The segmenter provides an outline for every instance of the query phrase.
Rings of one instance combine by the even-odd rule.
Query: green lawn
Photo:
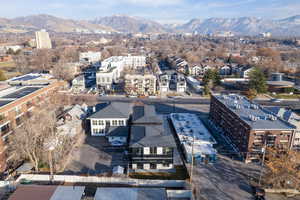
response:
[[[285,94],[277,94],[275,95],[271,94],[270,96],[271,96],[278,99],[296,99],[300,98],[300,94],[291,94],[293,95]]]
[[[0,62],[0,68],[11,68],[15,67],[15,63],[13,61],[11,62]]]

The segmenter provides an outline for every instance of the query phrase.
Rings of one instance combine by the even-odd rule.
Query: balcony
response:
[[[148,155],[142,154],[128,154],[130,155],[132,159],[164,159],[173,158],[173,152],[169,153],[163,154],[160,155],[156,154],[146,154]]]

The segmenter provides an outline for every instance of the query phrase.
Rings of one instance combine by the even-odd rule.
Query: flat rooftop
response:
[[[23,76],[14,77],[6,81],[8,84],[13,85],[45,85],[50,83],[53,76],[49,74],[35,73],[28,73],[30,74],[21,75]]]
[[[250,101],[245,97],[240,95],[234,94],[228,95],[214,95],[215,98],[230,110],[238,116],[242,120],[252,128],[250,129],[259,130],[292,130],[296,127],[280,118],[279,118],[273,113],[259,105],[254,103]]]
[[[118,199],[127,200],[167,200],[167,193],[165,189],[163,188],[122,188],[118,187],[116,188],[98,188],[95,195],[94,199],[97,200],[114,200]]]
[[[193,143],[194,145],[194,151],[195,157],[207,155],[214,155],[218,152],[213,148],[213,145],[217,143],[210,133],[206,128],[202,122],[195,114],[183,113],[172,113],[174,114],[170,114],[170,117],[174,128],[181,144],[184,148],[189,157],[191,157]]]
[[[10,87],[0,91],[0,107],[1,107],[13,102],[14,101],[24,97],[37,91],[43,88],[43,86],[22,86],[19,86],[15,87]]]
[[[12,99],[10,98],[16,99],[21,98],[38,90],[42,88],[40,87],[25,87],[23,88],[22,88],[18,90],[16,90],[16,91],[1,97],[2,98],[3,98]]]

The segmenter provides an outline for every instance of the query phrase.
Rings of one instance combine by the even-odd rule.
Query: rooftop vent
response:
[[[237,109],[241,109],[241,105],[239,104],[234,104],[234,108]]]
[[[251,104],[251,108],[255,110],[258,110],[259,108],[259,106],[255,104]]]
[[[269,114],[271,115],[268,115],[268,118],[272,121],[278,120],[277,119],[277,117],[273,115]]]
[[[261,118],[260,117],[252,115],[249,115],[249,119],[252,121],[257,121]]]

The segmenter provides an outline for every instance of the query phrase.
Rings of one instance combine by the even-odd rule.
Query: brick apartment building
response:
[[[156,95],[156,76],[152,74],[136,74],[130,75],[132,74],[127,74],[125,77],[125,90],[128,96],[129,95],[133,95],[138,96],[140,95],[145,96],[149,96]]]
[[[246,162],[254,161],[260,159],[264,148],[269,147],[277,148],[282,150],[291,148],[295,130],[296,127],[284,120],[278,117],[271,112],[256,104],[250,101],[245,97],[237,95],[216,95],[211,97],[210,112],[210,119],[220,132],[229,138],[239,152],[241,152]]]
[[[13,133],[13,130],[21,125],[25,117],[30,115],[36,105],[40,105],[48,101],[50,96],[53,92],[58,90],[60,87],[64,85],[63,82],[53,81],[47,85],[21,86],[9,86],[4,89],[0,89],[0,128],[2,140],[0,140],[0,173],[5,171],[10,165],[9,159],[13,156],[8,154],[6,150],[8,141],[7,140],[9,135]]]

